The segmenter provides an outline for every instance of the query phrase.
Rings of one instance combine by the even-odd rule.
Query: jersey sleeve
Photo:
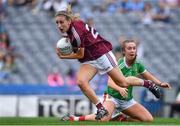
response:
[[[122,64],[123,58],[122,57],[117,60],[118,66],[120,66],[121,62]]]
[[[138,70],[139,74],[141,74],[145,72],[146,70],[146,69],[143,63],[139,62],[138,65]]]
[[[73,24],[71,30],[73,34],[73,35],[78,47],[84,47],[84,38],[86,37],[84,37],[86,33],[86,31],[85,24],[81,21],[77,21],[73,22]]]

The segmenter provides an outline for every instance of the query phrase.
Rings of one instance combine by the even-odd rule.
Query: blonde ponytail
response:
[[[68,4],[67,7],[66,12],[70,14],[72,14],[72,9],[70,4]]]
[[[68,4],[67,7],[66,11],[58,11],[55,15],[55,17],[60,16],[58,15],[62,15],[66,16],[67,19],[74,20],[79,20],[80,18],[80,14],[78,13],[73,14],[75,13],[73,13],[71,8],[71,4]]]

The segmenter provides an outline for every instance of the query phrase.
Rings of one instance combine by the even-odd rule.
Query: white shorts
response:
[[[136,104],[137,102],[133,99],[127,101],[125,100],[120,100],[111,96],[107,94],[106,99],[103,101],[110,101],[114,103],[116,108],[115,112],[116,111],[117,112],[121,112],[126,109]]]
[[[84,62],[83,64],[87,64],[91,65],[96,68],[97,68],[99,74],[101,74],[101,75],[106,73],[110,71],[115,67],[117,66],[117,62],[115,57],[113,53],[110,51],[109,52],[103,55],[97,59],[96,60]]]

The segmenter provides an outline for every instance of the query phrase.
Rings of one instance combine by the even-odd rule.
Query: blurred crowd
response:
[[[180,3],[180,1],[178,0],[159,0],[155,1],[145,0],[105,0],[104,4],[100,7],[104,9],[100,9],[106,11],[111,14],[116,13],[131,13],[132,15],[139,16],[141,22],[145,25],[149,25],[154,22],[159,21],[166,22],[170,22],[171,12],[173,10],[179,7]]]
[[[61,74],[60,70],[58,70],[60,69],[55,67],[53,68],[49,71],[47,79],[48,83],[48,85],[54,87],[58,86],[71,87],[72,91],[80,91],[80,90],[76,84],[76,70],[72,68],[74,67],[69,67],[69,68],[66,73],[67,74]],[[103,75],[97,74],[94,78],[94,79],[90,81],[90,84],[93,89],[98,92],[99,91],[104,91],[104,90],[106,87],[107,79],[108,79],[107,75]]]
[[[8,78],[10,74],[18,72],[17,71],[17,67],[15,61],[16,54],[15,53],[15,49],[11,41],[10,42],[10,38],[6,29],[3,24],[4,24],[5,19],[8,15],[7,11],[8,1],[6,0],[0,0],[0,81],[4,81],[3,80]]]
[[[155,22],[162,22],[167,23],[171,21],[171,15],[172,11],[180,6],[180,0],[155,0],[157,1],[149,0],[151,1],[145,0],[96,0],[98,1],[91,0],[92,4],[93,5],[88,8],[84,8],[82,4],[83,0],[36,0],[32,0],[33,11],[31,12],[36,13],[37,13],[42,10],[52,12],[53,16],[55,14],[54,13],[60,10],[64,10],[68,4],[69,3],[71,3],[74,12],[80,12],[81,18],[87,21],[92,21],[94,17],[93,18],[93,13],[97,13],[98,12],[103,13],[105,12],[111,14],[119,13],[124,14],[130,14],[133,16],[139,17],[139,22],[143,24],[144,25],[150,25]]]
[[[88,7],[83,7],[83,0],[9,0],[11,5],[20,6],[28,5],[32,10],[32,13],[35,14],[40,13],[38,12],[43,11],[50,12],[54,17],[54,13],[60,10],[65,10],[68,4],[71,3],[73,11],[76,12],[80,13],[82,19],[92,22],[93,18],[93,13],[105,13],[114,14],[118,13],[125,14],[131,14],[132,16],[139,17],[139,19],[138,23],[140,23],[144,25],[150,25],[154,23],[155,22],[160,22],[167,23],[171,22],[171,16],[173,11],[180,7],[180,0],[90,0],[91,4],[92,5],[87,8]],[[8,0],[3,0],[6,1]]]
[[[87,7],[83,7],[85,0],[0,0],[0,78],[6,78],[9,73],[17,72],[18,70],[16,65],[15,60],[17,56],[15,53],[15,47],[13,46],[13,42],[10,41],[9,36],[3,24],[4,20],[8,15],[8,11],[7,10],[8,6],[12,6],[16,7],[27,6],[31,11],[35,15],[44,11],[48,13],[53,17],[56,12],[60,10],[65,10],[68,4],[71,3],[73,12],[80,13],[82,19],[86,21],[90,26],[94,26],[94,16],[93,18],[94,13],[107,13],[111,15],[114,14],[126,14],[138,17],[139,18],[138,23],[147,26],[151,25],[156,22],[170,23],[171,21],[173,11],[180,7],[180,0],[88,0],[91,2],[91,6]],[[65,75],[62,75],[56,70],[51,70],[47,78],[48,83],[52,86],[56,85],[60,86],[66,83],[69,85],[74,85],[75,81],[74,71],[70,68],[65,77],[61,77]],[[139,38],[135,38],[138,43],[138,58],[143,59],[144,53],[143,44]],[[120,36],[119,43],[119,47],[114,48],[114,50],[118,59],[121,56],[120,49],[120,44],[123,40],[128,38],[125,36]],[[96,81],[99,79],[95,79],[96,83],[101,83]],[[101,78],[100,76],[96,78]]]

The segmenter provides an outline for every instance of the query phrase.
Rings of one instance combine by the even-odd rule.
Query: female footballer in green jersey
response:
[[[149,111],[139,103],[133,99],[133,97],[132,93],[133,87],[131,86],[126,87],[128,88],[123,88],[119,86],[117,86],[110,78],[108,81],[108,87],[105,95],[103,104],[109,113],[110,114],[106,117],[102,118],[101,121],[108,121],[112,119],[112,116],[115,111],[120,111],[125,114],[128,115],[128,118],[123,118],[129,121],[144,121],[149,122],[153,121],[153,118]],[[146,80],[150,80],[154,82],[159,86],[163,88],[171,88],[171,87],[168,83],[162,82],[145,69],[144,65],[141,63],[136,59],[137,51],[137,46],[135,41],[133,40],[125,40],[122,44],[122,52],[124,57],[120,58],[118,61],[119,68],[120,68],[122,72],[125,77],[142,75]],[[64,116],[62,119],[66,121],[68,120],[72,121],[76,121],[95,120],[95,114],[90,114],[92,115],[87,115],[78,117],[72,116]]]

